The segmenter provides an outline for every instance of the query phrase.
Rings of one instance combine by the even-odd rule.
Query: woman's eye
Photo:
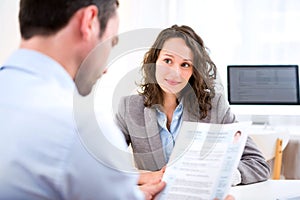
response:
[[[168,64],[171,64],[171,59],[164,59],[164,62]]]
[[[183,63],[181,66],[185,68],[187,68],[191,66],[189,63]]]

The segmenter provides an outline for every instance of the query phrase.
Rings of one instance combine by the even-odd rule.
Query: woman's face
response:
[[[187,84],[193,72],[193,55],[191,50],[186,44],[184,40],[180,38],[171,38],[166,40],[159,54],[158,58],[156,62],[156,72],[155,74],[157,82],[164,92],[169,93],[176,94],[180,92]]]

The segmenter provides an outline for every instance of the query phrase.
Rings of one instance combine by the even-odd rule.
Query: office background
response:
[[[137,29],[150,28],[157,28],[162,29],[175,24],[181,25],[185,24],[191,26],[203,39],[206,45],[210,50],[210,54],[213,60],[217,65],[222,82],[226,92],[226,66],[234,64],[300,64],[300,28],[299,24],[300,18],[300,1],[296,0],[227,0],[225,1],[219,0],[124,0],[120,0],[120,34]],[[2,27],[0,33],[0,62],[2,63],[11,52],[18,47],[19,42],[18,21],[17,17],[18,13],[19,0],[0,0],[0,18]],[[109,80],[115,79],[116,83],[122,76],[122,74],[139,66],[142,60],[145,50],[140,50],[133,53],[128,53],[126,58],[120,58],[120,60],[112,64],[112,72],[115,65],[122,65],[122,68],[114,69],[119,75],[107,73]],[[279,109],[278,113],[286,114],[286,109]],[[295,106],[299,110],[299,106]]]

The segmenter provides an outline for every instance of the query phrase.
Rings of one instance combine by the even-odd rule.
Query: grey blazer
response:
[[[135,163],[138,169],[155,171],[160,169],[166,165],[159,132],[159,128],[157,123],[156,110],[153,108],[144,107],[143,97],[139,95],[124,96],[120,101],[118,111],[116,115],[116,123],[120,128],[125,137],[127,144],[131,144],[133,150]],[[244,151],[240,162],[238,168],[241,174],[241,184],[246,184],[263,181],[268,179],[270,174],[270,168],[262,154],[257,148],[252,139],[248,137]],[[222,93],[216,93],[216,94],[212,101],[212,108],[205,119],[201,120],[197,119],[194,115],[191,115],[185,108],[183,111],[183,121],[190,121],[206,123],[218,123],[222,124],[235,122],[235,116],[231,111],[229,106]]]

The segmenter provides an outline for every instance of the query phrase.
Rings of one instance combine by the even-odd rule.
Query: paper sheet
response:
[[[215,198],[222,199],[227,195],[231,185],[233,173],[237,168],[240,159],[247,139],[247,134],[243,127],[244,125],[238,123],[230,124],[214,124],[190,122],[183,122],[182,127],[179,134],[173,151],[165,173],[163,179],[167,184],[166,188],[160,193],[156,199],[165,200],[174,200],[187,199],[191,200],[195,199],[200,200],[206,200]]]

